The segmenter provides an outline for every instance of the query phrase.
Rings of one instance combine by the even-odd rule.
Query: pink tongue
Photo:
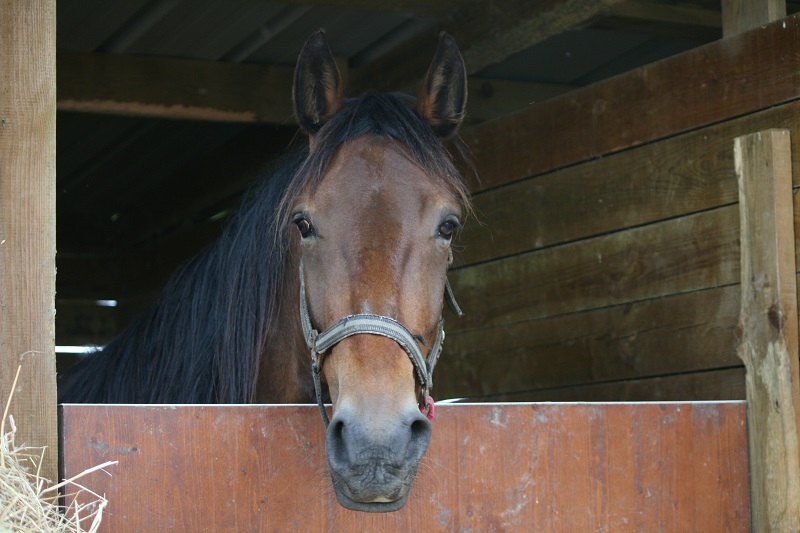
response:
[[[427,396],[427,413],[420,404],[420,411],[426,414],[427,418],[431,421],[433,421],[435,416],[434,400],[431,396]]]

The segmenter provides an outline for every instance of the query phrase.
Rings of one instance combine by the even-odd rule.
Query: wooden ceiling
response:
[[[246,185],[293,143],[302,142],[292,118],[290,93],[294,59],[307,36],[318,27],[325,27],[351,96],[369,90],[402,90],[412,93],[425,73],[441,30],[453,35],[463,52],[471,79],[467,127],[537,104],[557,95],[722,37],[720,0],[398,0],[323,0],[272,2],[257,0],[127,0],[60,0],[58,8],[58,69],[57,184],[58,294],[60,299],[115,298],[156,290],[169,271],[215,236]],[[788,12],[795,12],[800,5],[790,1]]]

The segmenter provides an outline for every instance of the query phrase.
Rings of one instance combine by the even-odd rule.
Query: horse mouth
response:
[[[333,483],[335,493],[340,504],[347,509],[355,511],[379,513],[396,511],[402,508],[405,504],[408,497],[408,491],[394,501],[391,501],[385,498],[378,498],[369,502],[362,502],[354,500],[345,493],[339,483]]]
[[[398,480],[380,486],[376,486],[355,488],[345,480],[343,476],[334,470],[330,471],[332,484],[338,501],[342,507],[355,511],[379,513],[396,511],[404,507],[409,495],[412,483],[416,475],[417,465],[414,465],[402,481]]]

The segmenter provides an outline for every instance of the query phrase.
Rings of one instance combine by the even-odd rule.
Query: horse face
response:
[[[339,146],[317,187],[300,195],[293,207],[293,220],[298,227],[309,313],[313,326],[321,331],[345,316],[357,314],[381,315],[395,319],[421,340],[425,354],[434,343],[442,309],[451,238],[461,215],[459,200],[454,193],[414,162],[404,147],[389,136],[365,134]],[[342,506],[367,511],[393,511],[403,506],[418,466],[430,440],[431,424],[418,406],[420,388],[411,359],[396,341],[373,334],[358,334],[343,339],[325,354],[320,376],[329,386],[334,414],[326,434],[326,452],[336,494]],[[315,148],[315,137],[324,123],[342,108],[338,70],[322,33],[311,37],[300,57],[295,82],[295,106],[299,121],[309,133],[312,153]],[[415,108],[440,137],[452,134],[460,121],[466,96],[466,79],[462,58],[448,36],[440,45]]]
[[[388,139],[363,137],[341,147],[317,191],[297,205],[301,214],[301,245],[311,321],[323,328],[348,315],[367,313],[391,317],[424,338],[424,344],[432,347],[442,307],[450,240],[447,234],[461,215],[457,200],[437,186]],[[430,435],[430,423],[418,408],[419,390],[411,360],[399,345],[386,337],[364,334],[345,338],[325,356],[321,377],[328,383],[335,412],[327,433],[327,454],[337,491],[349,507],[358,508],[357,503],[403,503],[418,464],[427,447]]]

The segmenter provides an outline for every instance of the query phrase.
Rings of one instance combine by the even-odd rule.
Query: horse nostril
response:
[[[425,418],[416,418],[411,424],[410,428],[412,441],[421,441],[428,440],[430,436],[431,432],[431,423]]]
[[[413,461],[418,461],[424,454],[430,441],[431,431],[431,422],[423,415],[417,413],[410,424],[409,429],[408,453],[407,458]]]
[[[345,465],[347,462],[347,449],[346,442],[344,437],[345,425],[344,419],[340,417],[336,417],[332,420],[328,430],[327,439],[328,457],[331,462],[340,465]]]

